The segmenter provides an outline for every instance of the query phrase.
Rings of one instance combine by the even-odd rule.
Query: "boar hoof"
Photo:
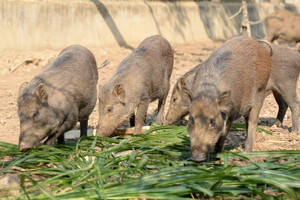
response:
[[[274,124],[276,127],[281,127],[282,125],[282,124],[277,118]]]
[[[251,152],[253,150],[253,146],[251,145],[247,145],[246,143],[245,148],[245,150],[243,151],[247,152]]]
[[[300,132],[297,130],[289,130],[290,132],[290,134],[296,134],[296,135]]]

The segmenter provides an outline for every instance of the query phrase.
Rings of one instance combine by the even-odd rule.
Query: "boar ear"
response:
[[[186,88],[186,84],[183,78],[179,78],[177,82],[177,87],[180,91],[184,88]]]
[[[36,93],[39,99],[43,102],[47,101],[48,97],[48,93],[46,88],[44,84],[41,84],[37,87],[36,92]]]
[[[25,89],[28,85],[28,82],[24,82],[24,84],[23,82],[19,89],[18,94],[18,96],[21,96],[23,93]]]
[[[230,101],[231,93],[230,91],[226,91],[222,93],[221,93],[218,98],[218,102],[221,113],[223,119],[226,120],[228,116],[230,109]],[[227,125],[224,125],[224,132],[225,130],[225,126]]]
[[[181,91],[188,95],[188,96],[192,101],[192,94],[190,90],[186,87],[186,84],[183,78],[180,78],[177,82],[177,88]]]
[[[125,103],[125,91],[122,85],[121,84],[117,84],[119,85],[116,85],[113,91],[113,92],[119,100],[121,103]]]
[[[192,101],[193,96],[190,90],[185,87],[184,86],[183,91],[186,95],[187,93],[187,95],[190,99]]]
[[[226,91],[222,93],[221,93],[218,98],[218,104],[221,106],[228,106],[230,102],[231,92],[232,91]]]

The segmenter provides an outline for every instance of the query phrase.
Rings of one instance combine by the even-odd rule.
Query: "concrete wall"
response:
[[[93,46],[118,45],[130,48],[134,47],[142,41],[145,37],[155,34],[160,34],[167,38],[171,43],[199,42],[205,40],[225,40],[238,34],[241,20],[241,15],[239,15],[232,20],[228,20],[230,16],[239,10],[241,3],[226,3],[220,4],[209,2],[158,2],[136,1],[110,1],[88,0],[0,0],[0,51],[7,50],[35,50],[47,48],[63,48],[68,45],[76,43],[88,46]],[[255,21],[264,17],[275,9],[275,5],[263,3],[265,4],[252,4],[248,5],[250,20]],[[263,37],[265,33],[265,28],[263,23],[254,26],[252,31],[254,36],[258,36]],[[300,8],[290,5],[288,8],[299,13]]]

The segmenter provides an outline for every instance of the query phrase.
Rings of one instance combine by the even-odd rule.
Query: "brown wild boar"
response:
[[[62,50],[62,51],[55,60],[45,66],[40,73],[35,76],[29,83],[26,82],[22,84],[19,90],[18,105],[18,113],[20,121],[20,128],[19,147],[20,151],[25,151],[34,148],[42,142],[48,145],[52,145],[57,138],[59,143],[64,143],[64,133],[74,127],[79,120],[81,135],[87,135],[88,118],[96,104],[97,96],[97,87],[98,75],[96,62],[94,56],[91,51],[80,45],[72,45]]]
[[[201,67],[201,63],[190,70],[186,73],[180,78],[178,80],[175,84],[172,92],[172,96],[171,96],[169,108],[164,121],[164,125],[168,125],[174,123],[179,120],[185,116],[189,113],[189,107],[192,100],[193,95],[192,86],[194,78],[198,68]]]
[[[277,118],[275,123],[278,127],[282,124],[284,116],[288,107],[291,109],[292,115],[292,132],[298,132],[299,130],[298,122],[299,116],[299,103],[296,92],[297,82],[300,70],[300,55],[298,52],[291,50],[287,48],[276,45],[271,45],[273,50],[272,62],[273,68],[269,80],[267,88],[268,92],[272,92],[279,107],[279,112],[278,110]]]
[[[251,151],[253,148],[259,113],[267,92],[266,88],[272,67],[272,65],[269,51],[262,45],[252,38],[246,37],[236,37],[227,41],[218,49],[210,55],[210,56],[197,71],[194,80],[193,86],[198,90],[190,105],[190,114],[188,124],[188,131],[190,135],[191,145],[192,159],[196,161],[202,161],[207,159],[209,150],[215,144],[215,152],[223,151],[224,143],[233,121],[242,116],[245,117],[248,136],[245,147],[245,151]]]
[[[266,17],[267,35],[266,33],[265,39],[271,42],[273,42],[279,38],[285,40],[289,42],[296,42],[296,47],[299,51],[300,43],[300,15],[286,10],[277,10]]]
[[[113,75],[109,82],[102,86],[100,89],[98,97],[99,101],[99,117],[98,130],[97,134],[101,136],[111,136],[114,130],[120,126],[134,114],[135,114],[135,127],[134,134],[140,133],[143,125],[149,103],[157,99],[159,100],[158,105],[158,109],[157,122],[162,124],[164,107],[169,88],[170,77],[172,72],[174,55],[171,47],[168,41],[159,35],[147,37],[127,58],[125,58],[121,63]]]
[[[268,91],[273,93],[277,103],[278,103],[279,109],[275,123],[276,126],[281,126],[283,121],[284,116],[288,107],[290,107],[292,112],[292,124],[293,122],[292,132],[299,132],[298,119],[298,115],[299,111],[298,107],[299,103],[297,96],[296,91],[297,82],[300,70],[300,54],[295,51],[291,50],[287,48],[276,45],[271,45],[270,47],[272,50],[272,65],[273,65],[267,88]],[[191,80],[195,78],[196,69],[202,65],[201,63],[189,71],[178,80],[174,87],[170,102],[169,110],[168,110],[164,124],[167,125],[174,123],[182,118],[188,114],[189,114],[189,104],[191,103],[193,95],[196,92],[191,90],[193,82]]]

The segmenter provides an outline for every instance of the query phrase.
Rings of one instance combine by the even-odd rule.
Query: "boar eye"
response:
[[[37,119],[39,115],[39,111],[35,111],[37,112],[34,112],[33,117],[33,121],[37,121]]]
[[[190,125],[194,125],[194,120],[193,116],[190,115],[189,118],[189,123]]]
[[[179,98],[173,98],[173,102],[176,103],[178,99]]]
[[[194,119],[190,114],[188,124],[187,123],[188,127],[187,125],[188,132],[191,132],[193,130],[194,126]]]
[[[112,113],[113,111],[113,107],[111,106],[107,108],[108,113]]]
[[[226,113],[222,112],[221,113],[222,119],[225,120],[226,118]]]
[[[210,118],[209,121],[209,127],[214,127],[216,124],[216,122],[214,118]]]

